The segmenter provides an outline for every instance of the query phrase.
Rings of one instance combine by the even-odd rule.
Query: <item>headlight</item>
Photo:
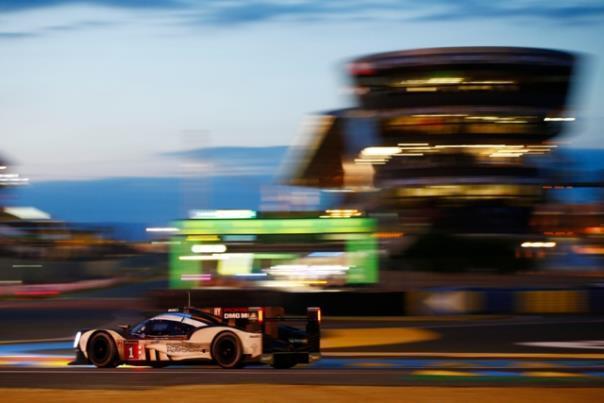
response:
[[[73,344],[73,348],[78,348],[80,339],[81,337],[81,333],[82,332],[78,331],[75,336],[74,342]]]

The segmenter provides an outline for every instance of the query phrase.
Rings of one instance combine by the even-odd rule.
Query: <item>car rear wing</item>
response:
[[[322,315],[320,307],[308,307],[307,310],[307,317],[306,330],[310,352],[316,353],[320,353],[320,341],[321,337],[320,332],[322,317]]]

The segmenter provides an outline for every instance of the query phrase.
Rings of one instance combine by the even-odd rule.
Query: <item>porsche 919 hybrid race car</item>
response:
[[[224,368],[240,368],[249,363],[265,363],[277,368],[290,368],[299,363],[309,363],[320,359],[320,332],[321,312],[319,308],[307,308],[307,317],[289,317],[283,315],[283,309],[278,307],[212,308],[199,309],[190,307],[181,309],[174,309],[146,320],[132,327],[124,325],[117,329],[88,329],[77,331],[74,342],[77,359],[70,364],[92,364],[99,368],[111,368],[123,364],[162,367],[172,364],[214,362]],[[289,326],[281,322],[298,322],[303,320],[307,322],[304,330]]]

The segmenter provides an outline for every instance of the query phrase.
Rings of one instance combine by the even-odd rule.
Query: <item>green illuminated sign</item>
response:
[[[346,264],[349,268],[346,275],[346,281],[350,284],[363,284],[378,282],[377,243],[373,235],[375,228],[375,221],[369,218],[305,218],[303,219],[226,219],[216,220],[212,219],[179,221],[175,226],[180,229],[179,234],[173,238],[170,251],[170,287],[175,288],[189,288],[197,286],[184,278],[211,272],[221,275],[240,275],[255,272],[260,269],[261,260],[292,261],[305,257],[306,253],[302,252],[298,253],[267,252],[228,254],[228,235],[263,235],[323,234],[325,241],[336,240],[345,242]],[[182,259],[191,256],[193,245],[213,243],[196,238],[206,237],[214,234],[227,243],[226,260],[210,261]],[[287,236],[283,236],[281,244],[287,244]],[[243,255],[248,255],[251,259],[243,261]],[[310,253],[313,249],[311,243],[308,248]],[[250,242],[251,250],[256,243]]]
[[[330,233],[362,233],[373,232],[375,228],[375,224],[372,219],[364,218],[325,218],[323,219],[246,219],[224,220],[188,220],[177,223],[181,229],[181,233],[185,235],[214,234],[228,235],[235,234],[297,234]]]

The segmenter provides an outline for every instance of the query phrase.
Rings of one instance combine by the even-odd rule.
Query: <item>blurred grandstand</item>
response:
[[[602,188],[601,176],[589,179],[566,171],[570,166],[559,163],[557,140],[575,119],[568,101],[572,88],[576,57],[570,53],[542,49],[494,47],[424,49],[378,54],[355,59],[348,65],[357,107],[329,112],[318,116],[305,146],[297,149],[297,156],[290,164],[288,184],[321,188],[327,191],[343,192],[341,208],[360,209],[379,219],[382,227],[400,235],[382,240],[382,246],[388,250],[390,258],[385,267],[454,271],[467,270],[513,271],[533,268],[546,257],[555,254],[556,245],[574,235],[554,224],[546,232],[537,224],[556,209],[546,205],[559,197],[559,191],[579,187]],[[600,222],[593,215],[588,227],[599,226]]]

